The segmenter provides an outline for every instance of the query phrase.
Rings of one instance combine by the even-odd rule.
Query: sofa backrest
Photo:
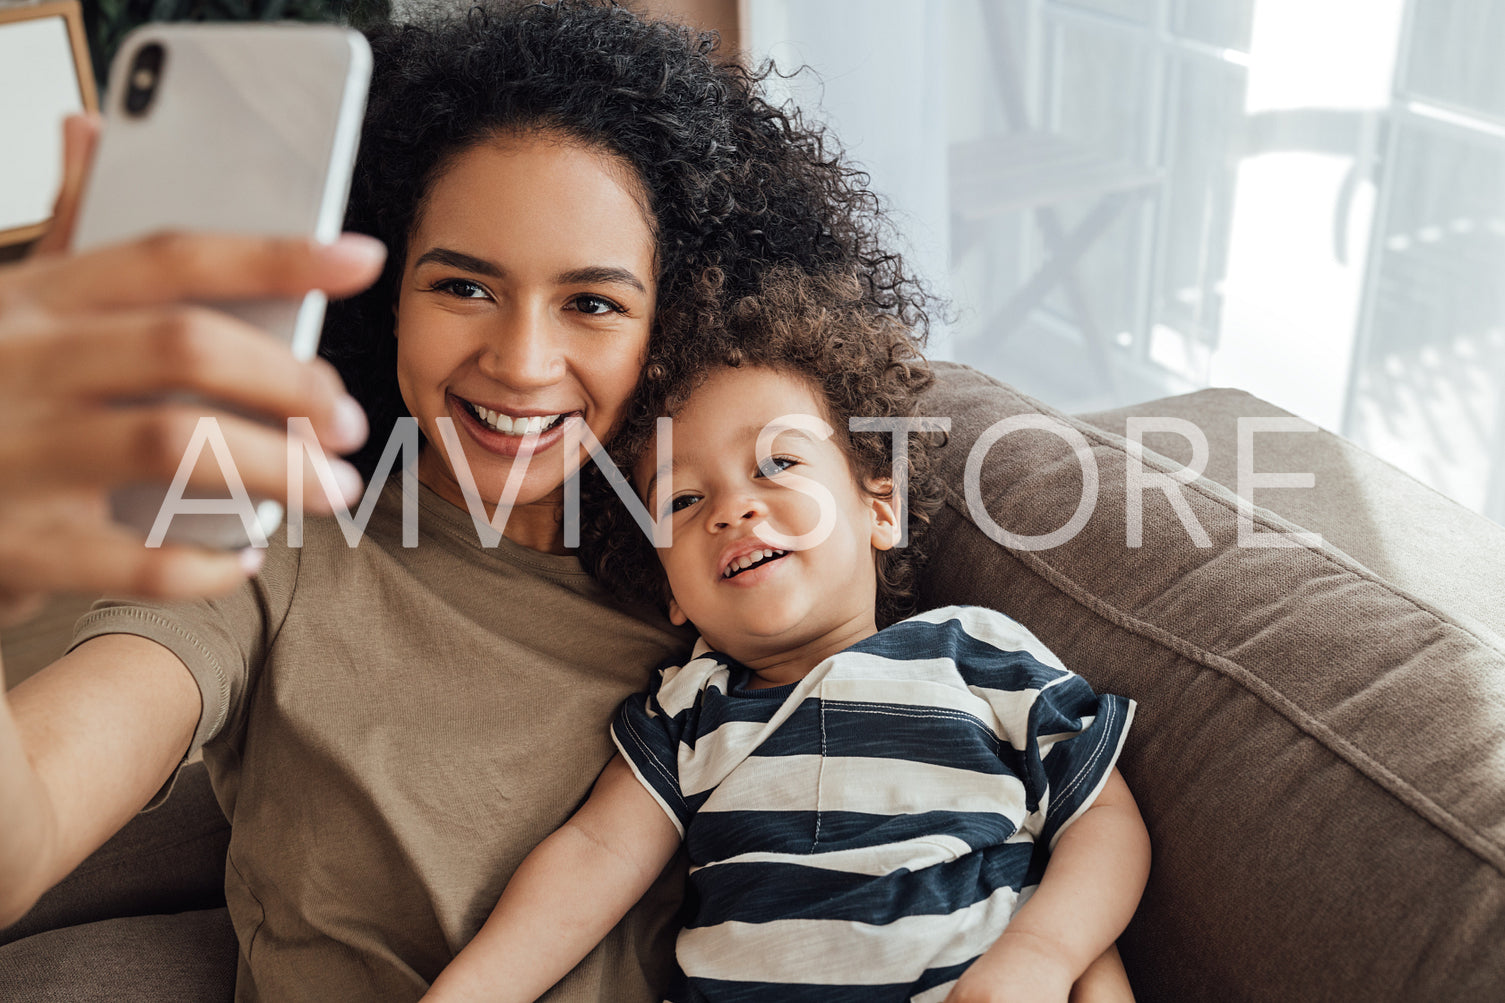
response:
[[[1463,507],[1349,441],[1324,429],[1304,433],[1286,432],[1257,435],[1249,460],[1254,471],[1311,473],[1314,482],[1307,488],[1258,488],[1251,500],[1306,530],[1318,531],[1325,541],[1396,586],[1477,629],[1505,639],[1505,527]],[[1123,437],[1131,418],[1179,418],[1191,421],[1209,440],[1204,476],[1231,490],[1238,491],[1238,424],[1241,420],[1292,416],[1279,407],[1243,391],[1218,388],[1077,417],[1084,422]],[[1191,463],[1191,442],[1176,432],[1141,431],[1145,446],[1180,465]],[[1146,496],[1146,519],[1174,517],[1157,491]]]
[[[1182,497],[1211,544],[1200,548],[1157,490],[1145,494],[1142,546],[1126,545],[1130,461],[1122,438],[1054,411],[970,369],[943,365],[924,412],[953,419],[941,466],[951,492],[937,522],[921,593],[924,604],[975,603],[1000,609],[1024,623],[1098,689],[1131,696],[1141,704],[1120,765],[1150,828],[1154,856],[1147,894],[1120,945],[1140,999],[1470,999],[1495,997],[1505,985],[1505,652],[1493,632],[1410,594],[1328,544],[1277,548],[1240,545],[1234,493],[1205,478],[1188,485]],[[1038,430],[1012,431],[979,458],[972,447],[999,420],[1039,421],[1043,415],[1057,429],[1073,429],[1097,481],[1097,500],[1081,529],[1047,550],[1000,546],[982,528],[1042,537],[1066,525],[1084,494],[1083,456],[1061,436]],[[1254,510],[1250,524],[1257,534],[1300,533],[1300,528],[1265,510]],[[964,491],[969,455],[977,478],[973,505]],[[1146,453],[1151,471],[1177,466]]]

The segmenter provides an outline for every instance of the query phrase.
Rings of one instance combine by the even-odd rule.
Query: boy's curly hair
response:
[[[675,416],[693,393],[719,366],[761,366],[789,373],[811,383],[860,486],[893,476],[894,432],[849,432],[849,418],[919,416],[920,396],[934,380],[912,333],[894,316],[874,308],[856,276],[825,273],[810,275],[789,267],[767,270],[754,292],[736,301],[716,333],[702,342],[698,368],[641,384],[628,417],[607,448],[618,469],[629,474],[652,441],[658,416]],[[581,562],[619,599],[639,602],[666,598],[664,575],[651,542],[593,464],[582,471]],[[877,553],[877,621],[880,628],[914,613],[916,576],[923,559],[925,535],[943,495],[933,468],[932,435],[910,436],[906,462],[893,489],[906,491],[909,544]]]
[[[922,341],[928,329],[929,295],[890,247],[892,231],[864,173],[846,163],[823,129],[763,100],[759,84],[773,69],[753,71],[714,60],[715,35],[651,20],[601,0],[531,4],[486,0],[413,9],[404,21],[367,31],[376,62],[346,223],[348,229],[375,235],[390,249],[384,274],[368,292],[330,307],[322,348],[369,414],[372,438],[353,461],[369,477],[396,420],[407,413],[397,385],[393,312],[411,233],[431,186],[457,154],[495,137],[546,130],[610,151],[632,167],[640,179],[656,238],[657,304],[643,382],[676,382],[699,367],[704,339],[721,340],[733,304],[754,292],[765,269],[786,265],[810,274],[856,275],[864,309],[892,318]]]

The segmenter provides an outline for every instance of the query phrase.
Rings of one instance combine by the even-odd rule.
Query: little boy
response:
[[[1134,911],[1148,872],[1149,842],[1132,797],[1114,765],[1133,713],[1133,701],[1095,694],[1021,626],[989,609],[950,607],[878,629],[879,598],[893,600],[900,511],[882,449],[846,430],[853,415],[910,414],[928,375],[895,325],[830,308],[811,310],[810,283],[786,283],[756,349],[697,378],[673,410],[672,462],[657,470],[651,439],[631,467],[637,496],[672,527],[672,544],[659,551],[662,593],[672,620],[695,625],[702,636],[687,664],[662,668],[650,694],[628,700],[612,728],[618,752],[577,814],[523,861],[484,928],[437,980],[427,1000],[534,1000],[584,956],[634,903],[684,842],[691,860],[690,902],[676,952],[684,975],[674,1000],[843,1001],[1063,1000],[1132,997],[1112,945]],[[595,562],[608,581],[626,546]]]

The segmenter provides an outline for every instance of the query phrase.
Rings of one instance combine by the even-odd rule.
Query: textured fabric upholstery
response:
[[[954,489],[939,522],[923,603],[969,602],[995,606],[1022,621],[1095,686],[1138,699],[1141,708],[1120,764],[1148,822],[1154,847],[1151,884],[1121,947],[1136,990],[1143,999],[1483,999],[1505,982],[1505,656],[1493,632],[1403,590],[1333,547],[1274,549],[1238,547],[1233,492],[1205,479],[1186,488],[1185,499],[1213,545],[1197,548],[1168,505],[1146,496],[1143,546],[1126,546],[1126,452],[1119,437],[1059,414],[975,372],[949,366],[927,403],[926,413],[953,417],[943,474]],[[962,488],[967,455],[979,433],[1002,418],[1045,414],[1079,431],[1095,462],[1100,488],[1093,516],[1072,539],[1048,550],[1011,551],[992,543],[971,516]],[[1027,430],[1003,437],[981,463],[980,491],[991,520],[1015,534],[1044,534],[1059,528],[1076,508],[1084,480],[1078,458],[1066,440]],[[1298,529],[1269,511],[1255,514],[1260,533]],[[1432,495],[1428,518],[1467,514]],[[1277,459],[1266,470],[1302,471]]]
[[[109,919],[38,933],[0,949],[0,999],[29,1003],[213,1003],[233,1000],[237,947],[227,908]]]
[[[49,892],[20,922],[0,931],[0,1000],[82,1003],[93,1001],[207,1001],[232,998],[238,949],[224,904],[224,869],[230,829],[211,792],[202,763],[184,768],[170,798],[159,808],[138,816]]]

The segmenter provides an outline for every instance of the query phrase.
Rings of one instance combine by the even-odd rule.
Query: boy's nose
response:
[[[726,529],[740,522],[753,519],[761,519],[767,515],[767,507],[758,499],[747,496],[741,496],[718,506],[713,513],[713,524],[715,529]]]

